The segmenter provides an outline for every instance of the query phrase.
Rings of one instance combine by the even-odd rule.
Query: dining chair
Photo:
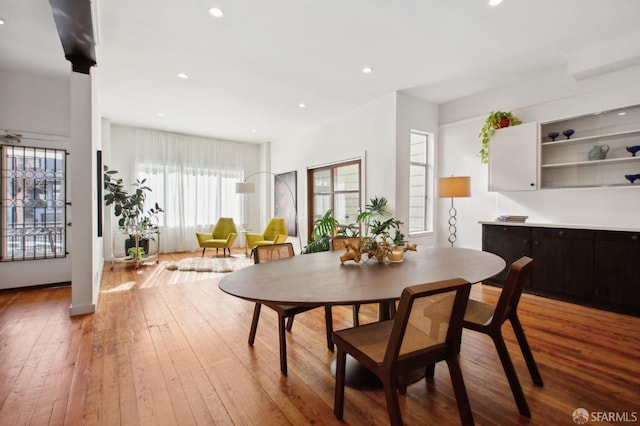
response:
[[[473,417],[458,360],[457,348],[461,339],[462,323],[470,289],[470,284],[461,278],[412,286],[403,290],[395,317],[391,320],[373,323],[334,332],[334,340],[337,352],[336,379],[334,402],[334,414],[339,419],[343,418],[346,357],[348,353],[379,378],[383,385],[389,418],[391,425],[402,425],[402,418],[397,392],[398,384],[404,380],[407,372],[426,366],[433,366],[437,362],[443,360],[447,363],[462,424],[467,425],[473,424]],[[401,391],[406,391],[406,386],[400,385]]]
[[[341,250],[345,250],[345,244],[348,243],[357,248],[360,243],[360,237],[335,237],[331,239],[331,250],[334,251]],[[353,307],[353,326],[355,327],[359,326],[359,313],[361,304],[354,304]]]
[[[525,335],[517,314],[517,308],[522,292],[531,270],[533,259],[524,256],[511,264],[508,273],[507,278],[497,303],[494,305],[471,299],[469,300],[463,322],[463,327],[472,330],[489,335],[494,343],[520,413],[527,417],[531,417],[531,413],[510,356],[501,330],[504,323],[509,320],[513,329],[534,384],[538,386],[543,386],[543,381]]]
[[[261,308],[263,304],[274,310],[278,315],[279,344],[280,354],[280,364],[281,372],[286,375],[287,371],[286,338],[285,330],[291,331],[295,315],[318,307],[320,306],[305,306],[283,305],[271,303],[260,303],[256,302],[252,321],[248,343],[253,346],[255,339]],[[293,257],[294,255],[293,245],[290,243],[281,243],[279,244],[256,246],[254,249],[254,263],[257,264]],[[325,306],[325,317],[327,341],[327,347],[332,351],[334,350],[333,337],[333,326],[330,306]],[[285,327],[285,318],[287,321]]]

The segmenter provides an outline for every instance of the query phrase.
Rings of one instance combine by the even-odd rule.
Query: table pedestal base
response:
[[[378,389],[382,388],[382,383],[379,378],[349,354],[347,353],[345,369],[345,384],[350,387],[355,388],[361,388]],[[416,382],[425,377],[426,371],[426,367],[409,372],[407,379],[407,384],[411,384]],[[335,377],[337,360],[334,358],[331,364],[331,371],[333,376]]]

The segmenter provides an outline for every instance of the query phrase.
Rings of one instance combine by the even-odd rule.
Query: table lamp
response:
[[[453,198],[470,197],[470,176],[460,176],[456,177],[452,176],[450,177],[442,177],[438,179],[438,193],[440,198],[451,198],[451,206],[449,210],[449,233],[448,240],[453,248],[456,237],[457,212],[453,203]]]

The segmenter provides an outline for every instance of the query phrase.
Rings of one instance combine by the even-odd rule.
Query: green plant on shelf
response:
[[[500,128],[518,125],[523,122],[510,112],[497,111],[491,113],[486,119],[484,124],[478,136],[481,140],[481,147],[480,154],[482,163],[488,163],[489,149],[489,140],[494,135],[495,131]]]
[[[140,247],[132,247],[128,249],[128,256],[134,259],[135,260],[142,260],[145,254],[145,252],[144,248]]]

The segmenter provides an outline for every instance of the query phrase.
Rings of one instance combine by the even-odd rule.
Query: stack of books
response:
[[[497,223],[498,222],[517,222],[521,223],[525,222],[528,217],[528,216],[507,215],[501,215],[496,218]]]

